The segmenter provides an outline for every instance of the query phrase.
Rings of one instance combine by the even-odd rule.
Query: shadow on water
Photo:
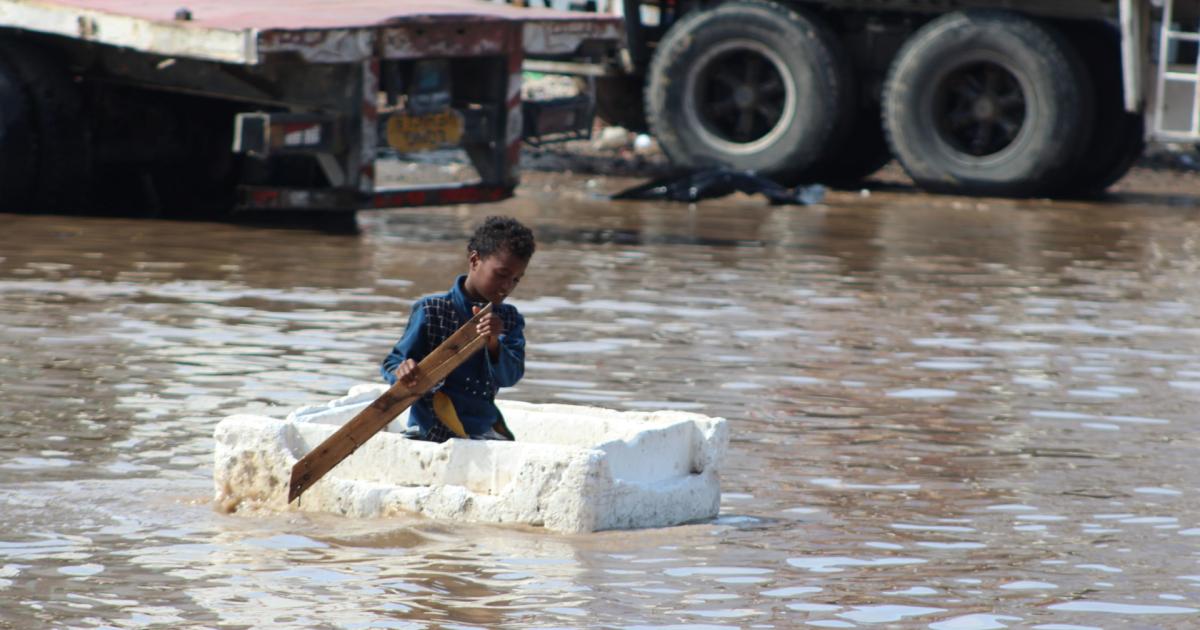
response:
[[[247,212],[235,213],[228,218],[230,222],[239,225],[266,228],[295,229],[315,230],[326,234],[357,235],[360,231],[356,212],[348,211],[304,211],[291,213],[273,212]]]
[[[276,211],[231,211],[227,209],[194,209],[176,212],[158,212],[135,208],[127,210],[109,207],[102,209],[95,209],[84,212],[50,212],[37,210],[25,212],[6,210],[16,216],[36,216],[43,215],[80,218],[153,220],[186,223],[202,223],[217,222],[248,227],[299,230],[311,230],[329,234],[359,234],[358,212],[335,210]]]
[[[1095,199],[1090,200],[1092,203],[1135,206],[1155,206],[1177,208],[1195,208],[1200,209],[1200,195],[1178,194],[1155,192],[1133,192],[1124,191],[1108,193]]]

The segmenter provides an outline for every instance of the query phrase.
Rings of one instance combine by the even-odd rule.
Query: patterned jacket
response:
[[[494,403],[495,395],[500,387],[512,387],[524,374],[524,320],[514,306],[502,303],[492,308],[503,322],[505,333],[500,336],[498,356],[493,359],[486,348],[473,356],[457,368],[435,389],[448,395],[466,432],[472,436],[486,433],[501,416]],[[381,372],[385,381],[392,385],[396,380],[395,369],[409,357],[418,362],[472,317],[472,303],[462,287],[467,276],[460,275],[448,293],[423,297],[415,302],[404,333],[382,363]],[[408,427],[419,426],[421,435],[429,435],[438,423],[432,407],[433,391],[413,405]]]

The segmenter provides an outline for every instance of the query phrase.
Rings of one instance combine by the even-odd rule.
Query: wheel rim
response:
[[[733,40],[713,47],[703,53],[692,66],[686,78],[684,112],[687,122],[709,144],[729,153],[753,153],[772,143],[787,131],[795,115],[796,91],[795,82],[781,57],[761,43],[751,40]]]
[[[939,134],[943,140],[957,151],[973,158],[987,158],[1003,152],[1015,143],[1025,125],[1027,114],[1027,100],[1019,78],[1001,64],[990,61],[977,61],[956,69],[945,76],[936,93],[933,112]]]

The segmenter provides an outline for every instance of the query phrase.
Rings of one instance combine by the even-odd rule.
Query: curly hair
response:
[[[536,248],[534,237],[531,230],[512,217],[498,216],[489,216],[476,229],[467,246],[468,253],[475,251],[482,259],[502,250],[526,262],[530,260]]]

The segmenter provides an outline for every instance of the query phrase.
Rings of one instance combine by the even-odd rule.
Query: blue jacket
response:
[[[493,307],[493,312],[502,319],[505,331],[500,337],[498,356],[493,359],[486,347],[454,370],[434,391],[442,391],[449,396],[464,428],[470,436],[487,432],[501,416],[494,403],[495,395],[499,388],[514,386],[524,374],[524,320],[515,307],[503,303]],[[406,359],[411,358],[419,362],[448,337],[472,317],[472,303],[462,288],[466,275],[458,277],[453,287],[445,294],[422,297],[414,303],[405,331],[383,362],[381,372],[385,381],[392,385],[396,382],[395,370]],[[418,425],[424,436],[437,422],[432,406],[432,391],[415,403],[410,414],[409,426]]]

